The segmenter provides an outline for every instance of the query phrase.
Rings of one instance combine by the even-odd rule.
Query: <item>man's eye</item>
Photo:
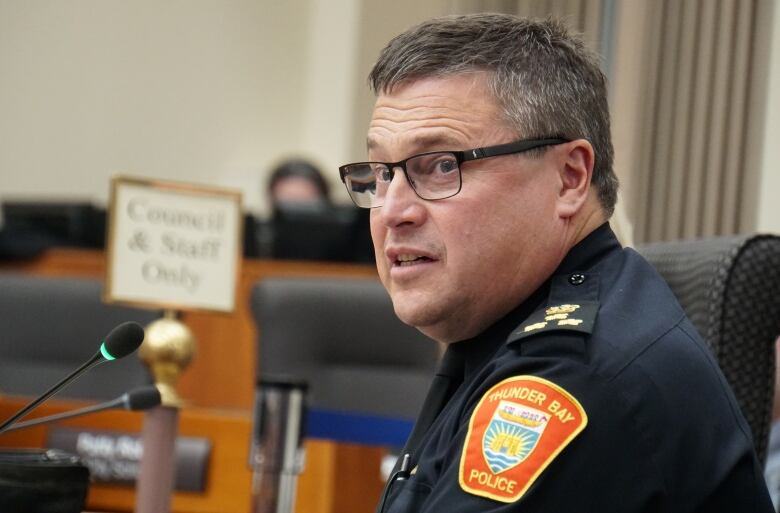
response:
[[[447,174],[457,170],[458,166],[457,160],[450,158],[442,159],[436,162],[435,171],[442,174]]]

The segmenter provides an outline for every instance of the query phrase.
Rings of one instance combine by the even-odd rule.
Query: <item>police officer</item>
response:
[[[386,45],[369,77],[377,98],[368,132],[368,161],[341,166],[340,175],[357,206],[371,209],[371,228],[379,274],[399,318],[448,347],[423,409],[377,510],[389,513],[432,512],[764,512],[772,509],[746,423],[718,366],[662,279],[636,252],[621,247],[608,224],[617,196],[604,76],[583,43],[555,21],[530,21],[507,15],[484,14],[433,19],[402,34]]]

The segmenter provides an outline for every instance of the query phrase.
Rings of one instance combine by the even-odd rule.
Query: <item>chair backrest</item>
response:
[[[780,237],[769,235],[755,235],[648,244],[637,248],[656,268],[668,283],[693,323],[713,351],[725,376],[729,382],[752,430],[756,451],[761,461],[765,460],[767,443],[771,422],[775,377],[775,362],[774,341],[780,333]]]
[[[258,370],[260,378],[272,376],[308,381],[312,407],[374,415],[411,419],[417,416],[430,382],[438,355],[437,344],[400,321],[395,315],[387,293],[378,281],[370,279],[324,278],[273,278],[260,281],[252,291],[251,306],[259,331]]]
[[[101,282],[94,279],[44,277],[13,273],[0,273],[0,393],[23,395],[37,395],[71,372],[95,354],[101,342],[114,327],[122,322],[132,320],[144,325],[159,317],[161,313],[105,304],[101,300]],[[152,382],[136,353],[122,359],[100,365],[92,369],[59,393],[58,397],[101,400],[113,399],[132,388]]]

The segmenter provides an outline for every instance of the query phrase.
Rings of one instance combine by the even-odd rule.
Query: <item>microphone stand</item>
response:
[[[93,357],[81,366],[30,403],[0,425],[0,433],[10,430],[10,426],[17,420],[25,415],[55,394],[64,387],[73,381],[86,371],[105,360],[99,350]]]
[[[94,366],[105,361],[121,358],[133,352],[143,341],[145,335],[142,327],[133,321],[129,321],[116,326],[107,336],[94,356],[70,374],[19,411],[0,425],[0,433],[4,432],[16,421],[25,415]]]
[[[77,410],[68,412],[64,412],[27,421],[17,423],[4,430],[8,432],[54,422],[80,416],[120,407],[124,402],[122,397],[110,401],[94,405]]]

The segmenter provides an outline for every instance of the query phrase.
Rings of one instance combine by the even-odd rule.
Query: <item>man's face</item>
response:
[[[476,335],[520,303],[542,283],[558,265],[564,253],[555,207],[558,177],[551,150],[536,158],[520,154],[467,162],[462,165],[463,187],[456,196],[436,202],[418,198],[399,169],[393,177],[383,206],[371,211],[371,229],[380,279],[388,290],[399,318],[440,342],[455,342]],[[463,150],[511,142],[519,138],[504,122],[499,107],[488,91],[483,73],[422,79],[397,86],[391,93],[378,96],[368,133],[369,161],[395,162],[423,152],[442,150]]]

